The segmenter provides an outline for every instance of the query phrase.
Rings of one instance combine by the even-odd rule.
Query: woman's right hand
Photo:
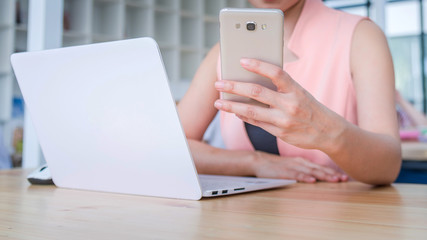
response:
[[[283,157],[263,152],[256,151],[255,154],[254,172],[256,177],[271,178],[293,179],[300,182],[313,183],[317,181],[333,182],[348,181],[349,177],[346,175],[338,172],[331,168],[313,163],[303,158],[297,157]]]

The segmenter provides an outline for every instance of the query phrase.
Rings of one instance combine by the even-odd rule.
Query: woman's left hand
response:
[[[277,91],[272,90],[256,84],[243,82],[222,80],[215,83],[217,91],[230,93],[251,98],[270,106],[271,107],[265,107],[220,99],[215,102],[215,107],[220,110],[232,113],[244,121],[262,128],[277,137],[288,143],[302,148],[322,150],[326,152],[337,147],[333,145],[344,129],[344,123],[343,118],[320,103],[315,98],[296,82],[281,68],[272,64],[253,59],[241,59],[241,65],[247,70],[268,78],[276,85]]]

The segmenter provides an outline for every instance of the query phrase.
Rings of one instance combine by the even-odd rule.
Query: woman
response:
[[[401,163],[400,144],[394,102],[394,75],[392,62],[386,39],[381,30],[370,20],[327,8],[320,0],[249,0],[253,6],[261,8],[277,8],[283,10],[285,15],[284,38],[284,64],[283,68],[253,59],[241,59],[241,65],[247,70],[270,78],[277,87],[278,91],[272,91],[257,85],[220,79],[219,58],[219,45],[214,46],[200,66],[188,91],[179,104],[178,110],[198,171],[202,173],[236,175],[250,175],[261,177],[296,179],[303,182],[327,181],[332,182],[346,181],[350,178],[373,185],[393,183],[399,172]],[[215,115],[221,109],[221,130],[227,149],[215,149],[201,141],[204,132]],[[219,92],[232,93],[252,98],[271,106],[266,108],[219,99]]]

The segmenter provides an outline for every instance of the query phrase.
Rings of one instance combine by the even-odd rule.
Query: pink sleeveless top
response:
[[[316,98],[320,102],[343,117],[350,122],[357,125],[356,96],[350,69],[350,52],[352,36],[356,26],[360,21],[366,18],[349,14],[326,7],[320,0],[307,0],[288,44],[288,49],[296,55],[298,60],[284,64],[283,69],[296,81]],[[233,114],[221,112],[221,130],[225,145],[228,149],[241,150],[254,150],[245,129],[243,122]],[[324,153],[318,150],[297,148],[277,138],[278,149],[281,156],[296,157],[302,157],[319,164],[340,170],[331,159]],[[218,64],[218,79],[220,79],[220,64]]]

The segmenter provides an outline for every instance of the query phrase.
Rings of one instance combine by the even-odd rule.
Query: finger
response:
[[[294,82],[290,76],[280,67],[273,64],[268,63],[255,59],[242,58],[240,62],[242,67],[243,67],[247,70],[268,78],[272,80],[273,84],[275,84],[279,92],[289,92],[293,86]]]
[[[337,182],[340,180],[338,176],[332,175],[330,175],[320,169],[306,167],[306,169],[301,168],[301,171],[307,175],[311,176],[321,181],[333,182]]]
[[[345,174],[343,174],[340,179],[342,182],[346,182],[349,181],[349,177]]]
[[[318,169],[330,175],[341,177],[342,175],[342,174],[333,169],[329,167],[323,166],[312,162],[303,158],[298,158],[298,162],[299,161],[306,166],[311,168]]]
[[[315,183],[316,182],[316,178],[315,178],[311,176],[300,172],[301,173],[297,173],[295,179],[299,182],[311,183]]]
[[[217,109],[235,114],[257,122],[264,122],[272,124],[276,121],[275,119],[280,112],[275,109],[258,106],[242,103],[230,101],[220,99],[215,101],[214,105]]]
[[[312,168],[317,169],[326,173],[329,175],[341,175],[340,173],[331,168],[319,165],[319,164],[314,163],[307,160],[303,162],[307,167],[311,167]]]
[[[283,129],[280,128],[270,123],[259,121],[258,121],[244,117],[245,116],[238,115],[236,114],[237,117],[243,121],[253,125],[261,128],[268,132],[274,136],[278,137],[280,133],[283,133]]]
[[[215,82],[215,86],[218,91],[230,93],[250,98],[271,106],[276,106],[277,92],[259,85],[257,84],[243,82],[229,81],[222,80]]]
[[[313,183],[311,182],[316,182],[317,178],[315,177],[313,173],[313,169],[306,167],[297,163],[297,164],[293,166],[289,169],[283,170],[285,171],[295,179],[302,182],[308,182]]]
[[[312,175],[318,179],[322,181],[333,182],[338,182],[340,180],[339,177],[334,175],[330,175],[319,169],[312,169],[311,172]]]
[[[310,161],[303,158],[297,157],[299,158],[294,158],[294,162],[295,161],[299,164],[306,167],[306,168],[310,169],[308,173],[309,174],[313,176],[322,181],[333,182],[338,182],[342,179],[342,174],[328,167],[321,166],[321,165],[310,162]]]
[[[340,173],[333,170],[333,169],[326,167],[313,166],[312,168],[313,170],[313,175],[317,177],[319,179],[323,181],[332,182],[337,182],[342,181],[346,179],[343,174]],[[307,165],[308,167],[312,165]]]

